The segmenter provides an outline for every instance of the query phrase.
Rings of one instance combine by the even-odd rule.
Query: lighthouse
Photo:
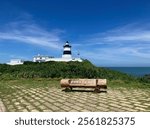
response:
[[[67,40],[64,46],[63,45],[64,48],[62,58],[71,59],[72,59],[71,46],[71,44],[70,46],[68,41]]]
[[[62,57],[56,58],[52,56],[48,56],[40,55],[34,56],[33,61],[34,62],[46,62],[51,61],[62,62],[66,62],[75,61],[82,62],[83,60],[79,57],[80,53],[78,53],[78,58],[74,57],[72,57],[71,46],[68,41],[66,41],[63,47],[63,52]]]

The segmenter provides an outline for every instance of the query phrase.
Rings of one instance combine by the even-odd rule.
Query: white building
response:
[[[6,64],[11,65],[21,65],[25,62],[23,60],[19,59],[11,59],[9,63]]]
[[[34,55],[33,62],[45,62],[45,61],[53,58],[55,57],[46,56],[38,54],[39,55],[35,56]]]
[[[70,46],[68,40],[63,47],[64,47],[63,53],[61,58],[56,58],[48,56],[43,56],[38,54],[38,55],[33,58],[33,62],[44,62],[53,61],[62,62],[77,61],[82,62],[83,60],[82,59],[78,57],[79,58],[73,58],[72,55],[71,48],[71,44]]]

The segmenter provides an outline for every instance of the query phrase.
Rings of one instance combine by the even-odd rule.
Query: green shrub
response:
[[[29,62],[29,61],[24,63],[23,65],[18,65],[12,66],[4,64],[0,64],[0,78],[2,79],[21,78],[105,78],[111,80],[120,80],[133,81],[137,81],[137,79],[133,77],[123,73],[115,71],[105,68],[97,67],[87,60],[82,61],[84,62],[52,62],[54,61],[48,62],[39,63]],[[144,80],[146,78],[141,78]]]

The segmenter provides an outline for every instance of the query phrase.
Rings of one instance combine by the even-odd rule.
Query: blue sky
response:
[[[7,63],[10,59],[19,58],[26,60],[32,60],[33,56],[38,54],[55,56],[56,57],[60,57],[62,53],[62,47],[66,40],[70,41],[72,48],[73,52],[73,56],[77,56],[78,50],[82,58],[88,59],[98,66],[150,66],[150,0],[0,0],[0,63]]]

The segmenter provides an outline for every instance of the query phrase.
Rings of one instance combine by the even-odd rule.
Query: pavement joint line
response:
[[[0,112],[5,112],[6,110],[5,106],[1,99],[0,100]]]
[[[100,111],[114,111],[118,112],[123,111],[150,111],[150,98],[149,100],[150,91],[142,90],[132,90],[128,91],[125,88],[126,91],[121,91],[121,89],[111,90],[113,89],[109,88],[109,92],[107,94],[101,93],[95,94],[91,92],[70,92],[66,93],[60,89],[54,88],[47,88],[49,87],[43,88],[29,88],[27,89],[21,86],[22,87],[16,86],[11,86],[10,85],[11,89],[16,89],[16,92],[11,95],[5,95],[7,96],[2,95],[3,102],[8,110],[9,111],[44,111],[48,112],[68,111],[66,112],[73,111],[80,111],[78,112],[87,111],[91,111],[95,112]],[[0,105],[0,109],[1,111],[1,107]]]

